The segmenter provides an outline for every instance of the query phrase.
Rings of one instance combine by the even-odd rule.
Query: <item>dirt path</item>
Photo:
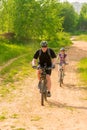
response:
[[[74,41],[74,43],[71,48],[67,51],[69,58],[69,65],[68,65],[63,87],[62,88],[58,86],[57,68],[53,71],[52,76],[52,97],[48,99],[48,101],[43,108],[40,104],[40,95],[36,86],[37,86],[37,80],[30,79],[30,78],[25,80],[20,88],[21,89],[16,90],[3,101],[0,101],[0,130],[87,130],[87,100],[84,100],[86,98],[87,99],[87,96],[85,92],[87,89],[84,88],[84,86],[79,86],[79,82],[78,78],[76,74],[77,73],[77,69],[76,65],[80,59],[87,56],[87,44],[86,42]],[[4,116],[6,119],[1,120]]]

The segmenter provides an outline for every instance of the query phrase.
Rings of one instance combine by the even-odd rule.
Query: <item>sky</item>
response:
[[[74,2],[81,2],[79,3],[87,2],[87,0],[60,0],[61,2],[65,1]]]

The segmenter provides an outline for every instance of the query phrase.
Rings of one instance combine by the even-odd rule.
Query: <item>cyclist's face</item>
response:
[[[63,50],[60,52],[63,54],[66,52]]]
[[[45,52],[47,51],[47,46],[43,47],[42,46],[42,51]]]

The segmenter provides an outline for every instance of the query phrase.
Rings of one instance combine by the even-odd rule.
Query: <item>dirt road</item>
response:
[[[16,89],[16,90],[11,93],[13,94],[8,95],[7,99],[0,100],[0,130],[87,130],[87,90],[83,85],[79,85],[79,80],[77,76],[77,68],[76,64],[78,63],[80,59],[87,56],[87,43],[85,42],[77,41],[73,41],[74,44],[71,47],[68,51],[68,58],[69,64],[67,67],[66,74],[63,87],[59,87],[57,73],[57,66],[56,68],[53,72],[51,77],[52,79],[52,97],[48,98],[48,102],[46,102],[44,107],[40,105],[40,96],[39,92],[37,88],[37,80],[34,80],[30,78],[26,79],[20,87],[20,89]]]

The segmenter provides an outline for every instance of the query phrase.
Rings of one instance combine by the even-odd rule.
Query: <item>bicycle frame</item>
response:
[[[60,88],[63,83],[64,75],[64,70],[62,65],[60,65],[60,63],[56,63],[59,64],[59,73],[58,72],[59,76],[58,74],[60,86]]]
[[[45,67],[40,70],[42,70],[40,78],[41,83],[40,87],[41,97],[41,105],[44,105],[44,100],[47,101],[47,88],[46,83],[47,85],[46,72],[46,68]]]
[[[51,67],[47,68],[46,66],[42,67],[39,67],[39,68],[36,66],[32,67],[35,69],[41,69],[42,73],[41,71],[40,82],[41,82],[39,88],[40,88],[41,98],[41,105],[44,106],[44,100],[47,101],[47,88],[46,84],[47,84],[46,74],[46,70],[49,70],[53,68]]]

